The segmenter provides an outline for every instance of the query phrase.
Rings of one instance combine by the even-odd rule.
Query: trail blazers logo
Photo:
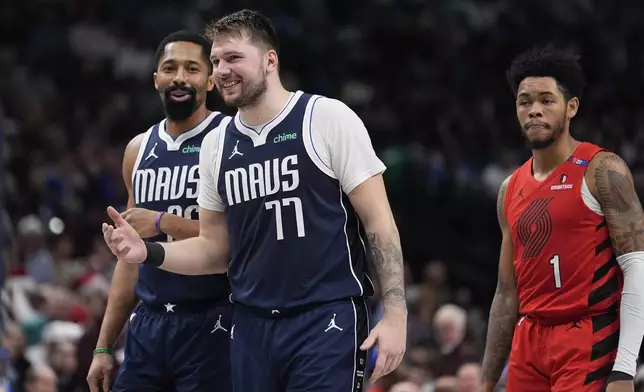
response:
[[[573,188],[573,184],[569,183],[567,183],[568,178],[566,174],[562,174],[560,178],[559,184],[550,186],[552,187],[549,188],[554,191],[557,190],[566,190],[571,189]]]
[[[517,226],[518,238],[524,248],[522,255],[523,260],[538,257],[549,241],[552,235],[552,219],[548,210],[548,205],[554,199],[551,197],[534,200],[530,204],[520,215]]]

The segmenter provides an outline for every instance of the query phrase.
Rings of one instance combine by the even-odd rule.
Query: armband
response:
[[[161,244],[152,242],[145,242],[145,246],[147,250],[147,256],[143,263],[148,265],[152,265],[158,267],[162,265],[164,261],[165,257],[165,249]]]

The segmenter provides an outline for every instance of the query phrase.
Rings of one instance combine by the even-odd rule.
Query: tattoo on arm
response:
[[[512,249],[506,241],[512,241],[507,236],[507,222],[504,211],[506,190],[509,182],[509,178],[501,185],[497,201],[497,215],[500,227],[504,234],[504,239],[501,249],[498,278],[496,291],[490,311],[485,351],[482,367],[482,377],[484,382],[495,384],[499,379],[511,350],[513,335],[518,316],[518,301],[516,294],[512,261]]]
[[[494,298],[490,312],[488,329],[485,352],[482,367],[482,377],[484,381],[496,383],[500,378],[507,359],[510,354],[514,331],[518,316],[518,302],[515,296],[497,293]]]
[[[613,153],[602,158],[594,173],[596,192],[602,207],[615,251],[618,256],[630,252],[644,250],[644,215],[640,201],[636,193],[632,176],[625,162],[618,156]]]
[[[497,198],[496,209],[497,217],[500,228],[503,230],[507,223],[505,215],[505,196],[508,185],[511,177],[507,177],[503,182],[500,187]]]
[[[368,252],[378,274],[382,292],[385,307],[390,306],[405,308],[406,307],[404,281],[404,272],[402,252],[399,241],[384,237],[377,233],[367,233],[368,243]]]

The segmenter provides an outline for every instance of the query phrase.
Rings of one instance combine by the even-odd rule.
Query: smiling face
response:
[[[277,54],[275,50],[269,49],[259,40],[253,40],[244,30],[220,35],[213,40],[211,52],[211,61],[213,65],[213,73],[216,87],[225,103],[229,106],[239,108],[255,105],[261,101],[268,88],[268,78],[270,74],[277,71]]]
[[[159,92],[168,119],[175,121],[183,121],[189,118],[201,105],[205,104],[207,93],[214,88],[213,78],[210,74],[210,65],[205,57],[201,46],[191,42],[178,41],[167,44],[163,54],[159,61],[154,77],[155,87]]]
[[[568,126],[570,119],[576,115],[579,103],[577,98],[566,99],[564,92],[553,77],[527,77],[521,81],[518,87],[516,105],[517,115],[523,134],[533,150],[543,149],[552,145],[563,133],[568,132]]]

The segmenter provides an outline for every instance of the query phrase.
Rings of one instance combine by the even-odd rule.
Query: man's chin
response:
[[[192,99],[184,102],[178,102],[169,100],[165,102],[165,109],[166,115],[170,120],[177,121],[182,121],[188,119],[194,112],[196,108],[196,100]]]
[[[529,147],[533,150],[539,150],[547,148],[554,144],[555,140],[555,138],[547,138],[549,139],[544,139],[528,140]]]

